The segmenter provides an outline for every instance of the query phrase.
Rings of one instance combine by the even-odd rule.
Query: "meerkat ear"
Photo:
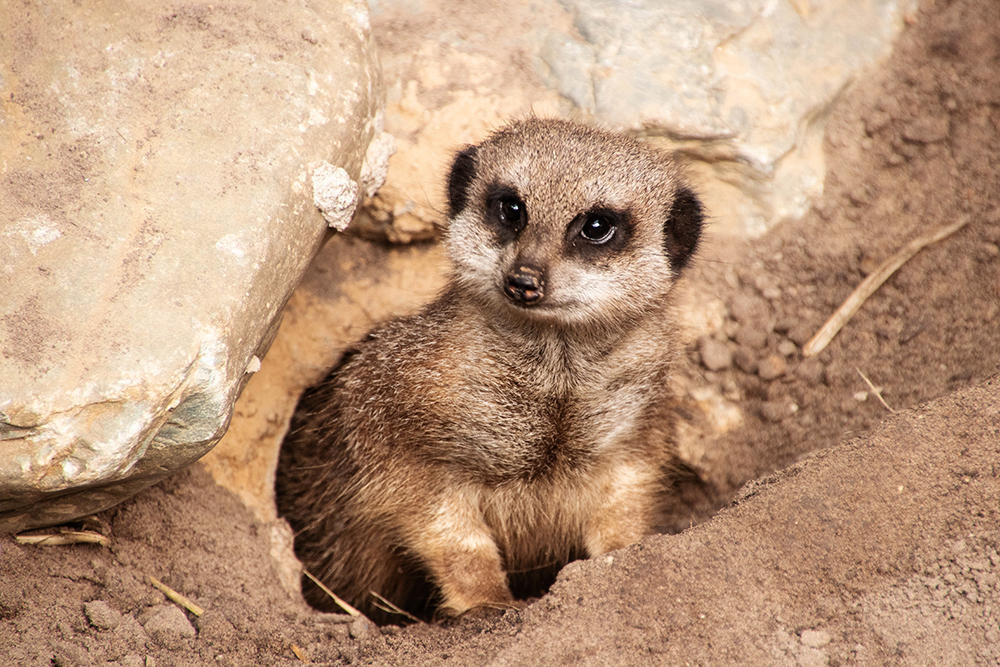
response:
[[[681,186],[676,193],[669,217],[664,227],[664,247],[670,259],[671,268],[678,274],[687,265],[699,242],[704,221],[704,208],[701,202],[691,189],[686,186]]]
[[[448,182],[448,194],[449,218],[453,218],[463,210],[468,202],[468,190],[475,177],[475,159],[477,151],[477,146],[468,146],[456,155],[449,173]]]

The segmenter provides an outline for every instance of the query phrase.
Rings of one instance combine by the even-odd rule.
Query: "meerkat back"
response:
[[[282,448],[277,485],[279,510],[296,532],[296,550],[306,569],[341,596],[380,620],[388,620],[374,605],[373,591],[412,613],[456,615],[474,608],[514,605],[513,589],[536,573],[550,573],[576,556],[591,556],[626,546],[652,531],[675,464],[668,379],[676,347],[670,313],[673,285],[699,243],[703,208],[668,157],[629,137],[564,121],[531,119],[513,123],[456,155],[448,180],[449,222],[447,245],[453,268],[442,295],[418,314],[385,323],[347,353],[325,381],[303,395]],[[332,608],[316,590],[306,593],[316,606]]]

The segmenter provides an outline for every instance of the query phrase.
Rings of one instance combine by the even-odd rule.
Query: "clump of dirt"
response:
[[[721,297],[729,310],[722,330],[688,348],[682,371],[688,387],[706,386],[742,405],[745,423],[704,446],[697,469],[713,488],[710,496],[691,496],[689,511],[675,518],[675,528],[701,523],[729,501],[745,482],[797,461],[791,468],[749,486],[731,509],[678,535],[653,537],[615,555],[567,566],[551,593],[525,610],[443,627],[424,625],[378,629],[345,615],[317,614],[285,588],[272,555],[271,530],[196,465],[99,517],[111,546],[32,547],[0,537],[0,654],[17,665],[154,665],[465,664],[577,661],[581,664],[636,664],[640,661],[764,664],[995,664],[1000,648],[996,603],[1000,589],[999,473],[1000,418],[995,377],[1000,367],[1000,66],[1000,6],[992,0],[926,2],[887,63],[854,88],[838,106],[827,127],[828,175],[824,199],[803,220],[781,226],[757,242],[709,242],[687,280],[692,290]],[[968,226],[911,259],[871,298],[824,352],[804,359],[801,346],[868,273],[912,237],[967,216]],[[146,582],[153,575],[206,609],[201,617],[182,611]],[[861,374],[873,383],[895,415],[880,402]]]

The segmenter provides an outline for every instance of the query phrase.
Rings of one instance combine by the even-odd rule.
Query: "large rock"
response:
[[[349,217],[359,197],[376,187],[387,154],[381,124],[382,87],[364,5],[354,2],[260,4],[236,1],[174,5],[140,0],[129,2],[27,4],[0,16],[0,295],[0,532],[56,523],[105,508],[207,452],[225,431],[237,395],[273,339],[283,306],[327,232],[327,222],[313,203],[313,171],[337,175],[315,199],[336,204]]]

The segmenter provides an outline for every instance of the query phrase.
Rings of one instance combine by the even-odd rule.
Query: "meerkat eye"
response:
[[[511,196],[506,196],[501,198],[497,202],[498,212],[498,216],[501,223],[512,228],[518,229],[523,226],[523,222],[525,217],[525,205],[519,198]]]
[[[580,232],[580,235],[589,242],[596,245],[601,245],[609,241],[614,235],[616,228],[615,224],[605,216],[593,214],[586,219]]]

